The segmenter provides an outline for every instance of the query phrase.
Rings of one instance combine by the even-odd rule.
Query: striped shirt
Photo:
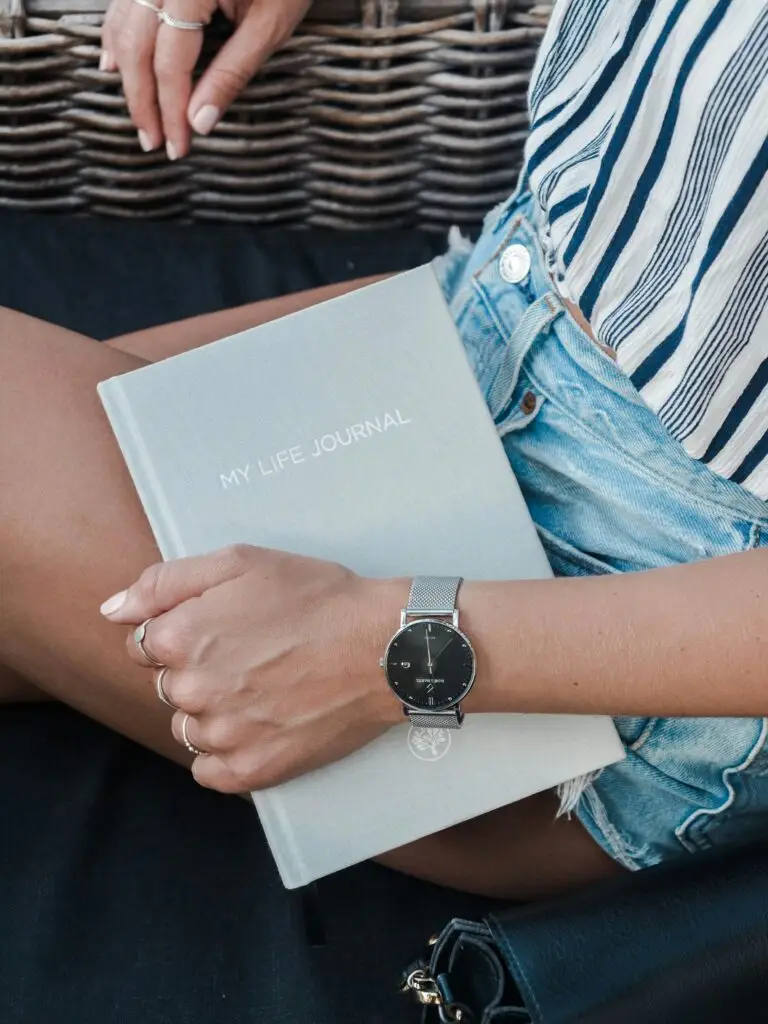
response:
[[[541,210],[541,242],[553,278],[563,297],[578,306],[599,341],[610,348],[645,400],[690,455],[764,499],[768,498],[768,0],[558,0],[534,70],[529,97],[532,128],[526,151],[528,182]]]

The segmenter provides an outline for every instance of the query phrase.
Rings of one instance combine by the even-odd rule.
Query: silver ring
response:
[[[155,619],[151,616],[135,629],[134,634],[134,641],[137,648],[149,666],[156,668],[164,668],[163,663],[159,661],[146,649],[145,644],[147,629],[148,625]]]
[[[171,16],[166,10],[157,10],[158,19],[167,25],[174,28],[189,31],[197,31],[206,28],[206,22],[196,21],[188,21]],[[134,2],[139,2],[148,3],[150,0],[134,0]]]
[[[140,6],[144,7],[152,11],[159,17],[162,9],[151,0],[133,0],[133,2]]]
[[[155,681],[156,691],[159,700],[175,711],[180,710],[178,706],[170,700],[165,692],[163,685],[163,681],[166,674],[169,671],[167,666],[164,666],[158,670]]]
[[[209,756],[210,752],[202,750],[191,743],[188,736],[187,729],[188,723],[191,717],[189,714],[186,713],[182,721],[181,729],[182,739],[187,750],[196,757],[202,757]]]

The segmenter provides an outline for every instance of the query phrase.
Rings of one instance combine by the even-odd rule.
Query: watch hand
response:
[[[426,636],[427,652],[428,662],[427,660],[429,675],[433,674],[433,661],[431,656],[430,647],[429,634],[428,632],[424,635]]]
[[[443,646],[436,654],[433,660],[433,665],[437,662],[438,658],[442,655],[450,644],[457,638],[453,634]]]

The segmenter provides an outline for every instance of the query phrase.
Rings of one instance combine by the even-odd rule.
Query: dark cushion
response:
[[[397,972],[419,952],[423,940],[452,916],[479,916],[489,904],[402,877],[373,865],[359,866],[320,883],[319,894],[326,935],[323,947],[307,944],[301,899],[281,887],[252,807],[241,801],[200,790],[186,773],[60,705],[0,707],[0,983],[0,1023],[5,1024],[381,1024],[411,1020],[414,1011],[394,992]],[[418,265],[443,247],[440,238],[410,234],[363,236],[299,233],[258,233],[244,229],[105,222],[6,215],[0,216],[0,302],[99,338],[335,280]]]
[[[0,303],[100,339],[175,320],[338,281],[417,266],[443,250],[446,242],[440,235],[409,232],[356,233],[291,231],[259,231],[234,225],[179,225],[174,223],[103,220],[92,218],[43,217],[5,212],[0,217]]]

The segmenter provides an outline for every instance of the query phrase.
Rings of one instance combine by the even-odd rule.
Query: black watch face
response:
[[[413,708],[428,710],[444,710],[456,704],[466,695],[474,680],[475,660],[472,648],[466,637],[447,623],[435,620],[420,620],[407,625],[393,638],[388,649],[385,662],[387,675],[390,685],[400,699]]]

